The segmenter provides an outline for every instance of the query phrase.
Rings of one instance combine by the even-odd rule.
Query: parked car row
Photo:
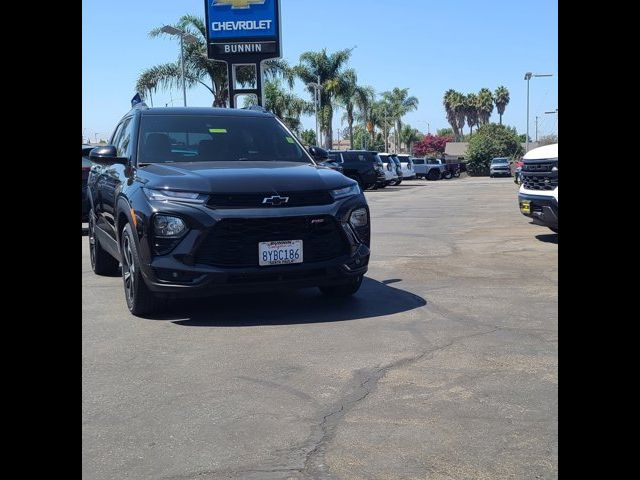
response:
[[[415,158],[408,154],[400,154],[363,150],[326,150],[312,145],[309,149],[316,162],[322,165],[339,171],[348,177],[356,180],[363,190],[382,188],[399,185],[405,180],[410,180],[420,178],[431,180],[447,179],[460,176],[461,164],[447,164],[440,160],[432,157],[422,158]]]

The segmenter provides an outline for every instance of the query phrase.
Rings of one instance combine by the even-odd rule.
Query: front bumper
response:
[[[496,176],[500,175],[507,176],[511,177],[511,172],[510,170],[498,169],[495,170],[491,169],[490,172],[490,174]]]
[[[532,194],[519,193],[518,198],[520,211],[524,215],[532,219],[535,224],[558,229],[558,201],[552,196],[530,195]],[[527,201],[529,206],[528,213],[522,210]]]
[[[189,219],[190,230],[170,253],[163,255],[153,255],[153,240],[145,233],[147,229],[138,227],[141,256],[141,269],[147,285],[152,292],[167,297],[195,297],[229,293],[305,288],[309,287],[335,285],[351,282],[354,278],[365,274],[368,268],[370,253],[369,247],[370,225],[366,228],[366,232],[357,231],[350,227],[347,220],[352,210],[359,208],[368,208],[362,195],[326,206],[291,208],[276,208],[257,210],[213,210],[206,207],[181,206],[172,211],[164,207],[162,213],[176,214]],[[333,216],[344,242],[345,251],[336,257],[326,260],[279,266],[215,266],[197,262],[197,252],[216,224],[223,219],[316,216],[329,215]],[[151,217],[138,212],[143,224],[150,225]],[[272,239],[264,238],[266,242]]]

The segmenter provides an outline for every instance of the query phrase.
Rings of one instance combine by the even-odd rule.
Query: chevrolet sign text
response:
[[[216,22],[212,22],[212,31],[238,31],[245,30],[243,31],[260,30],[268,30],[271,28],[272,20],[261,20],[257,21],[236,21]]]

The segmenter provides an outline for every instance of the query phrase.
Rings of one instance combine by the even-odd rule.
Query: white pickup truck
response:
[[[412,158],[416,178],[425,178],[429,180],[439,180],[444,176],[446,169],[446,165],[444,165],[442,161],[433,157],[428,157],[424,158]]]

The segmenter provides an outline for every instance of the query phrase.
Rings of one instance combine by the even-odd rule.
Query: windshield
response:
[[[492,160],[491,164],[508,164],[509,162],[507,158],[497,158]]]
[[[223,161],[278,161],[312,163],[310,158],[296,139],[274,117],[256,117],[220,115],[150,115],[142,117],[138,150],[138,163],[206,162]]]
[[[388,155],[379,155],[379,158],[384,162],[382,163],[388,164],[390,160]]]

